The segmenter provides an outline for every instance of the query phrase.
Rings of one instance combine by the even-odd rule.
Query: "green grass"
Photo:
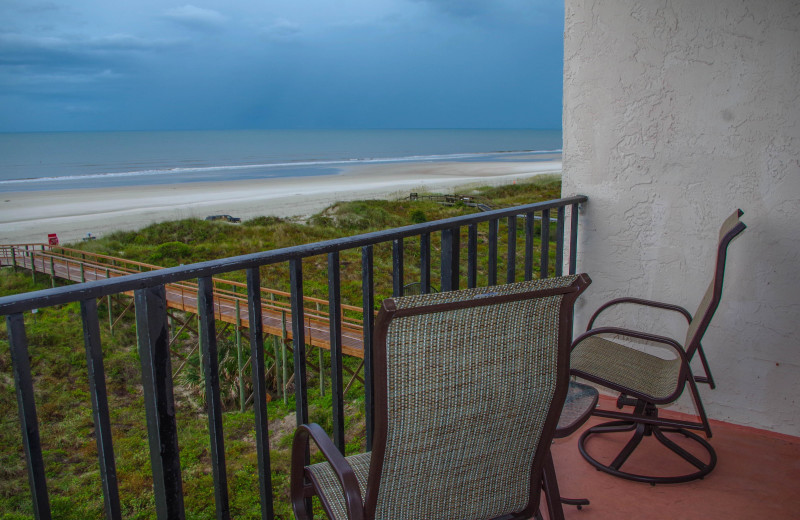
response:
[[[100,519],[104,514],[79,305],[75,303],[27,313],[25,319],[49,494],[55,519]],[[118,232],[98,240],[77,244],[77,248],[165,266],[177,265],[261,251],[471,213],[477,210],[462,205],[446,206],[431,202],[391,201],[360,201],[336,204],[303,223],[262,216],[239,225],[198,220],[185,220],[156,224],[134,232]],[[120,495],[125,518],[154,518],[155,510],[135,326],[131,311],[110,331],[107,322],[107,299],[99,301],[102,341]],[[175,379],[176,412],[187,519],[215,518],[207,417],[195,335],[185,331],[173,347],[173,372],[185,361],[185,366]],[[239,412],[237,360],[233,329],[220,337],[221,392],[231,516],[250,519],[260,516],[253,407]],[[3,323],[0,327],[0,519],[33,519],[6,329]],[[268,377],[272,484],[277,519],[292,519],[288,498],[289,452],[293,432],[294,396],[284,403],[274,371]],[[501,208],[560,197],[560,181],[556,178],[540,178],[535,182],[476,190]],[[365,439],[363,387],[356,382],[346,395],[346,437],[348,454],[363,451]],[[332,428],[330,378],[326,376],[326,393],[321,396],[318,374],[308,369],[309,415],[329,432]],[[341,254],[343,302],[361,305],[361,259],[359,249]],[[8,268],[0,270],[0,296],[48,288],[51,280],[40,274],[34,283],[30,274]],[[304,260],[305,294],[327,299],[327,262],[323,256]],[[375,246],[376,304],[391,293],[391,243]],[[262,267],[262,286],[288,290],[288,270],[286,264]],[[405,240],[405,282],[419,280],[419,254],[417,241]],[[479,231],[480,284],[486,284],[485,254],[489,226],[480,226]],[[497,279],[504,281],[507,230],[501,223]],[[120,314],[130,300],[122,296],[112,302],[114,316]],[[274,365],[271,342],[266,345],[267,369]],[[518,244],[517,277],[522,279],[522,247]],[[431,236],[434,259],[439,252],[439,234]],[[318,363],[318,349],[308,346],[308,360]],[[346,357],[345,364],[355,371],[360,360]],[[330,355],[323,351],[323,366],[329,375]],[[244,281],[244,272],[226,274],[229,279]],[[524,237],[521,218],[517,233],[521,244]],[[462,254],[462,273],[466,271],[466,254]],[[438,273],[433,269],[434,286],[438,284]],[[289,373],[293,361],[288,353]]]

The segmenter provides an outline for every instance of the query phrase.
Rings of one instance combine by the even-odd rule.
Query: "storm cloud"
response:
[[[0,131],[275,128],[559,128],[561,121],[563,2],[522,0],[353,0],[346,2],[299,0],[295,2],[227,2],[211,0],[196,4],[144,0],[122,3],[101,0],[35,1],[11,0],[0,3]]]

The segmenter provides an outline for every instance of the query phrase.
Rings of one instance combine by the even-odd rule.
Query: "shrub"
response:
[[[242,225],[251,227],[260,226],[264,226],[264,227],[273,225],[285,222],[285,219],[279,217],[271,216],[259,216],[246,221]]]
[[[149,262],[161,265],[166,263],[177,264],[183,263],[191,261],[193,252],[192,247],[181,242],[166,242],[156,247],[155,251],[147,258]]]
[[[416,209],[410,214],[410,218],[413,223],[418,224],[424,223],[428,221],[426,214],[422,210]]]

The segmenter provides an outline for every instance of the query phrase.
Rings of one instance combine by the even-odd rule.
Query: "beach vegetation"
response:
[[[424,223],[428,221],[428,219],[424,211],[417,209],[412,211],[410,215],[410,219],[412,223],[419,224]]]
[[[153,253],[149,255],[148,262],[161,265],[167,263],[173,264],[177,263],[180,264],[190,260],[193,256],[193,247],[183,242],[174,241],[161,244],[156,247]]]
[[[74,303],[41,309],[25,316],[43,452],[54,518],[97,519],[105,517],[79,305]],[[260,216],[235,227],[227,223],[192,219],[160,223],[132,232],[121,232],[70,246],[166,267],[313,242],[477,212],[475,207],[421,200],[339,202],[305,221]],[[121,295],[98,301],[99,316],[122,316],[112,328],[101,318],[101,332],[117,472],[124,517],[138,519],[155,518],[155,510],[134,314],[123,312],[130,300]],[[187,519],[216,518],[204,387],[197,335],[189,328],[178,330],[181,322],[192,322],[189,314],[175,313],[172,367]],[[226,457],[232,518],[260,518],[254,413],[250,401],[242,409],[239,391],[242,382],[247,396],[252,392],[248,366],[241,378],[235,328],[217,324]],[[0,518],[33,518],[5,323],[0,331],[0,391]],[[288,491],[291,441],[295,427],[293,384],[282,385],[283,357],[281,342],[270,337],[265,343],[272,481],[276,518],[292,519]],[[331,430],[330,352],[307,346],[309,415],[312,420]],[[561,194],[558,178],[540,177],[531,182],[505,186],[477,188],[468,193],[491,201],[494,208],[557,198]],[[350,455],[364,450],[365,438],[363,386],[356,380],[345,394],[346,452]],[[361,259],[359,249],[341,253],[342,303],[361,305]],[[7,268],[0,270],[0,296],[50,287],[50,278]],[[376,304],[392,293],[392,244],[382,244],[374,248]],[[324,255],[303,260],[305,295],[327,299],[327,263]],[[279,290],[288,290],[288,267],[283,264],[262,267],[262,285]],[[419,280],[419,247],[415,241],[405,240],[406,281]],[[489,227],[479,227],[479,247],[485,250]],[[345,370],[357,371],[360,360],[345,356]],[[432,234],[432,254],[439,254],[439,234]],[[502,222],[499,236],[501,252],[508,235]],[[293,372],[292,355],[287,353],[285,370],[290,376]],[[244,273],[228,273],[227,278],[244,282]],[[482,263],[478,284],[486,284],[486,271]],[[506,271],[500,254],[497,272]],[[313,451],[312,461],[320,461],[320,455]],[[323,518],[319,503],[314,510]]]

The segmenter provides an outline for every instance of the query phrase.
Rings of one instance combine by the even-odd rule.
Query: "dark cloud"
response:
[[[180,1],[167,10],[161,0],[114,2],[93,0],[63,0],[64,10],[50,12],[41,3],[42,15],[20,15],[21,0],[0,0],[0,131],[61,130],[359,127],[525,127],[556,128],[561,122],[561,89],[563,5],[552,0],[551,13],[537,14],[545,0],[350,0],[341,4],[325,0],[294,0],[285,2],[204,0],[200,7]]]
[[[176,40],[150,39],[142,38],[126,34],[114,34],[106,36],[97,37],[86,40],[79,44],[87,49],[111,52],[119,52],[140,51],[161,50],[178,44]]]
[[[426,5],[437,11],[458,19],[468,19],[474,22],[489,24],[518,25],[538,25],[543,22],[551,24],[555,21],[559,22],[556,17],[563,15],[563,2],[551,0],[409,0],[416,3]]]
[[[14,9],[21,13],[30,14],[38,14],[61,11],[66,8],[53,2],[38,2],[34,1],[30,2],[26,1],[6,1],[7,7]]]
[[[100,61],[104,62],[110,59],[119,59],[121,54],[133,52],[158,50],[177,45],[175,41],[145,39],[129,35],[119,34],[91,38],[74,37],[32,36],[13,33],[0,33],[0,64],[43,64],[52,63],[63,65],[76,62],[85,63]]]

